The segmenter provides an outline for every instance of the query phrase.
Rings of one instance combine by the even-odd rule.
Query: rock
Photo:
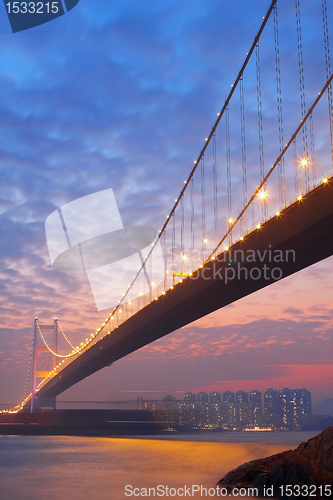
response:
[[[257,488],[259,496],[265,496],[264,488],[273,487],[274,496],[269,498],[295,498],[297,495],[286,495],[282,496],[280,486],[295,485],[304,486],[304,492],[306,486],[312,486],[312,492],[311,499],[316,499],[332,498],[333,494],[329,494],[330,489],[325,490],[325,485],[330,486],[333,493],[333,427],[329,427],[320,434],[305,443],[301,443],[296,449],[284,452],[262,459],[254,460],[244,464],[231,471],[218,482],[218,487],[225,488],[230,491],[234,488]],[[303,498],[309,495],[298,495]],[[319,489],[320,485],[323,489]]]

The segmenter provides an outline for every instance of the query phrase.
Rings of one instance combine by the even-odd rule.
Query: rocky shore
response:
[[[333,498],[333,427],[329,427],[320,434],[306,442],[299,445],[297,449],[284,452],[262,459],[254,460],[244,464],[231,471],[219,481],[218,487],[230,490],[234,488],[257,488],[259,496],[274,498],[295,498],[296,496],[322,499],[327,498]],[[306,487],[311,488],[311,495],[297,495],[297,485],[303,486],[303,492],[307,492]],[[286,494],[285,487],[290,484],[292,494]],[[282,492],[280,486],[284,487]]]

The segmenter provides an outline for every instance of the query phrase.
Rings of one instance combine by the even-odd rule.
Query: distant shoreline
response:
[[[166,416],[162,414],[157,418],[156,412],[140,410],[55,410],[31,413],[25,412],[10,414],[0,414],[0,435],[36,435],[53,436],[57,435],[76,436],[116,437],[121,435],[132,436],[153,435],[166,436],[223,435],[243,434],[248,439],[250,435],[265,435],[285,433],[289,433],[289,430],[258,429],[242,429],[208,428],[197,429],[179,427],[172,421],[166,420]],[[313,433],[313,428],[308,430]]]

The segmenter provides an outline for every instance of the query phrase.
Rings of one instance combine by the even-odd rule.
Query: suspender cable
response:
[[[309,118],[310,136],[310,157],[312,176],[312,182],[315,183],[316,179],[316,166],[315,151],[314,134],[313,121],[313,117],[312,112]]]
[[[217,177],[217,167],[216,146],[216,134],[214,134],[213,139],[213,185],[214,207],[214,220],[215,246],[217,245],[218,241],[218,198]]]
[[[244,213],[255,199],[258,195],[260,191],[264,186],[271,175],[279,163],[282,156],[289,150],[290,146],[294,143],[295,139],[300,132],[304,125],[304,121],[306,122],[313,111],[319,102],[331,83],[333,79],[333,73],[325,84],[306,114],[304,119],[295,131],[283,150],[267,173],[263,180],[255,191],[250,198],[246,206],[242,210],[236,219],[234,220],[232,225],[227,232],[223,237],[218,244],[217,248],[214,249],[208,258],[206,262],[208,262],[213,255],[218,251],[218,249],[228,237],[229,234],[242,217]]]
[[[231,177],[230,154],[230,134],[229,111],[229,106],[226,111],[226,163],[227,181],[227,185],[228,207],[228,227],[232,220],[232,204],[231,181]],[[230,232],[230,236],[228,244],[230,245],[232,241],[232,236]]]
[[[280,56],[279,43],[278,18],[277,5],[276,5],[273,12],[274,26],[275,53],[276,73],[277,95],[278,117],[279,138],[280,152],[281,153],[283,149],[284,143],[282,101],[281,78]],[[280,206],[286,206],[286,196],[285,173],[285,160],[283,156],[278,168],[279,196]]]
[[[247,201],[247,176],[246,153],[246,146],[245,123],[245,109],[244,96],[244,92],[243,75],[240,81],[240,105],[241,127],[241,132],[242,154],[242,167],[243,189],[243,202],[245,207]],[[243,224],[242,225],[241,232],[243,233],[248,231],[248,213],[246,212],[242,220]]]
[[[298,51],[299,75],[300,90],[301,104],[301,111],[302,119],[303,121],[306,114],[305,92],[304,77],[303,51],[302,46],[301,24],[300,11],[300,4],[299,0],[295,0],[296,14],[297,33]],[[304,164],[305,186],[307,192],[309,188],[309,170],[307,165],[308,157],[308,148],[307,129],[307,125],[305,122],[302,129],[303,135],[303,159],[307,161],[305,165]]]
[[[32,362],[33,357],[34,343],[34,335],[33,337],[31,349],[29,362],[27,375],[26,380],[24,395],[23,399],[25,400],[26,396],[27,396],[28,386],[30,374]]]
[[[325,53],[326,65],[326,71],[327,79],[329,79],[331,75],[331,68],[330,53],[329,42],[328,21],[326,0],[322,0],[322,11],[323,17],[324,37]],[[333,163],[333,103],[332,86],[330,85],[328,89],[328,101],[329,109],[330,131],[331,147],[332,165]]]
[[[166,272],[168,269],[168,262],[166,257],[166,268],[164,271],[164,292],[167,288],[167,279],[168,273]],[[164,255],[168,255],[168,252],[166,252],[166,229],[163,234],[163,247]],[[154,254],[155,253],[152,253],[151,258],[151,260]],[[151,289],[151,287],[149,284],[149,289]]]
[[[37,326],[39,334],[44,344],[50,353],[51,353],[55,356],[59,358],[66,358],[71,357],[75,354],[72,353],[67,355],[60,355],[55,352],[50,348],[45,339],[42,333],[41,329],[39,325],[39,323],[37,323]]]
[[[186,257],[185,255],[184,246],[184,196],[182,196],[181,201],[181,226],[180,231],[181,255],[185,258],[182,258],[181,263],[182,268],[181,271],[183,274],[183,264]]]
[[[190,225],[191,235],[191,243],[190,241],[191,248],[190,253],[191,263],[193,263],[194,243],[195,245],[194,236],[194,213],[195,215],[194,208],[194,201],[193,188],[194,190],[193,183],[193,178],[191,179],[190,190],[190,195],[191,215]]]
[[[175,211],[172,216],[172,257],[173,255],[172,261],[173,259],[172,266],[172,271],[174,271],[174,265],[175,257],[178,253],[176,248],[175,235]]]
[[[206,233],[205,214],[205,174],[204,155],[201,160],[201,194],[202,216],[202,263],[204,262],[205,256]]]
[[[300,165],[298,161],[297,153],[296,138],[293,141],[293,154],[294,172],[295,192],[296,197],[297,195],[302,193],[301,176],[301,172]]]
[[[261,79],[260,62],[260,57],[259,42],[256,46],[256,69],[257,91],[258,120],[259,146],[260,175],[261,183],[265,177],[264,158],[263,128],[262,107]],[[264,221],[267,217],[267,203],[265,198],[263,198],[261,204],[262,202],[262,217]],[[266,185],[262,188],[266,191]],[[260,207],[259,205],[259,219],[260,217]]]
[[[258,42],[277,2],[277,0],[272,0],[272,1],[266,15],[264,16],[263,21],[260,27],[252,45],[238,74],[232,86],[228,96],[222,108],[220,113],[218,113],[218,117],[198,157],[197,161],[194,162],[194,166],[180,194],[180,196],[184,193],[198,166],[206,150],[226,110],[245,70],[250,60]],[[178,205],[180,197],[171,211],[170,217],[176,209]],[[166,222],[162,228],[160,234],[162,234],[168,222]]]
[[[179,203],[179,198],[183,195],[186,190],[188,185],[201,161],[210,142],[225,112],[241,78],[251,58],[257,44],[260,38],[271,15],[277,0],[272,0],[267,12],[259,29],[252,45],[237,76],[225,102],[211,131],[197,159],[193,168],[190,173],[188,178],[181,192],[170,213],[170,216],[163,226],[158,237],[160,238],[168,224],[168,222],[173,215]],[[133,286],[141,270],[141,268],[133,280],[129,288]],[[149,258],[155,247],[152,247],[147,258]],[[112,313],[115,314],[119,306],[118,304]]]
[[[64,339],[70,347],[74,350],[76,350],[75,348],[70,342],[67,338],[64,332],[63,331],[61,326],[58,320],[57,321],[59,328],[61,334]]]

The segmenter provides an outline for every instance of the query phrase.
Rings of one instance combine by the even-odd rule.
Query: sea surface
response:
[[[318,433],[302,432],[280,432],[264,433],[242,432],[229,432],[227,433],[201,434],[114,438],[34,436],[0,436],[0,500],[117,500],[129,498],[148,498],[143,496],[125,496],[125,486],[128,494],[146,492],[140,488],[156,488],[161,484],[160,495],[154,497],[152,489],[149,498],[211,498],[208,493],[195,492],[194,497],[174,495],[175,490],[170,489],[167,496],[166,486],[177,489],[196,485],[207,488],[214,488],[217,482],[230,470],[245,462],[294,448]]]

